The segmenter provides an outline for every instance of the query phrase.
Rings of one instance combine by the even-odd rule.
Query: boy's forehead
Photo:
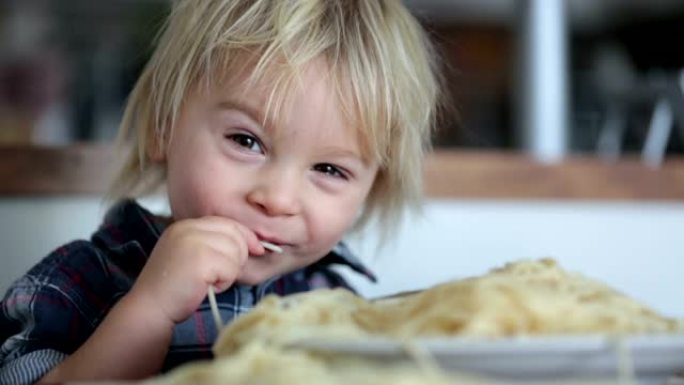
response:
[[[368,133],[362,128],[361,119],[346,106],[351,105],[349,90],[339,88],[339,82],[335,82],[330,74],[329,67],[324,60],[313,60],[298,72],[284,73],[270,67],[262,74],[255,74],[253,68],[242,64],[236,71],[226,71],[217,82],[208,85],[206,89],[213,104],[222,109],[231,109],[238,110],[246,114],[266,131],[275,134],[289,134],[282,131],[292,117],[294,103],[307,103],[297,111],[307,110],[312,111],[321,107],[316,104],[326,97],[330,103],[329,107],[336,110],[327,118],[331,120],[333,115],[341,119],[344,126],[352,136],[360,154],[366,160],[370,160],[370,154]],[[320,128],[322,132],[329,126],[330,121],[323,121]],[[290,80],[282,83],[282,79]]]
[[[284,117],[290,106],[291,96],[294,92],[291,86],[286,90],[278,84],[279,80],[288,77],[293,78],[295,74],[283,73],[283,70],[278,71],[274,68],[266,68],[257,73],[255,69],[257,63],[246,55],[245,60],[242,65],[236,65],[226,70],[218,77],[219,81],[212,84],[210,91],[223,105],[239,108],[261,123],[265,126],[278,125]]]

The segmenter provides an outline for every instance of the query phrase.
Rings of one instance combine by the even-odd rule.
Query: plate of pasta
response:
[[[428,370],[433,370],[480,375],[490,378],[511,381],[586,380],[598,380],[629,381],[635,379],[640,383],[661,383],[668,378],[674,378],[684,371],[684,334],[663,334],[658,335],[618,336],[596,335],[570,336],[534,336],[490,339],[457,337],[423,338],[402,341],[383,338],[369,338],[362,340],[349,340],[301,339],[292,343],[291,347],[326,354],[349,355],[382,362],[411,361]]]
[[[597,280],[562,269],[553,259],[514,262],[494,269],[485,275],[443,283],[424,290],[381,299],[367,300],[345,290],[322,290],[284,297],[271,296],[262,300],[258,306],[223,330],[214,348],[217,356],[233,354],[252,341],[327,356],[352,356],[379,362],[400,362],[412,360],[424,368],[445,371],[464,371],[513,380],[637,378],[645,383],[672,376],[684,369],[684,320],[666,317]]]

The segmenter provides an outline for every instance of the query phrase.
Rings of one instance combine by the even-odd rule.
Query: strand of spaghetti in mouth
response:
[[[219,312],[218,305],[216,299],[215,291],[214,287],[210,285],[208,289],[208,297],[211,310],[217,330],[217,332],[220,332],[223,326],[223,322]],[[273,252],[281,253],[284,251],[281,247],[266,241],[259,241],[264,248]]]

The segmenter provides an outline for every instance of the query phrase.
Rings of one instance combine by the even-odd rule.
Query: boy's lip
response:
[[[291,246],[291,244],[290,244],[285,241],[274,236],[272,236],[266,235],[257,231],[255,231],[255,233],[260,241],[264,241],[281,247],[286,246]]]

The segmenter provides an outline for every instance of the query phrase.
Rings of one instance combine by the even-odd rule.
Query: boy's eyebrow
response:
[[[336,147],[329,146],[331,147],[321,147],[320,151],[333,156],[346,157],[354,158],[360,160],[363,158],[359,152],[349,149],[342,147]]]
[[[260,109],[253,107],[239,101],[233,100],[226,100],[219,103],[218,108],[223,109],[238,110],[246,114],[254,121],[260,125],[263,125],[265,121],[263,113]]]
[[[359,164],[364,167],[368,167],[372,162],[372,160],[359,151],[343,147],[333,146],[329,146],[320,148],[320,152],[330,156],[344,158],[348,159]]]

